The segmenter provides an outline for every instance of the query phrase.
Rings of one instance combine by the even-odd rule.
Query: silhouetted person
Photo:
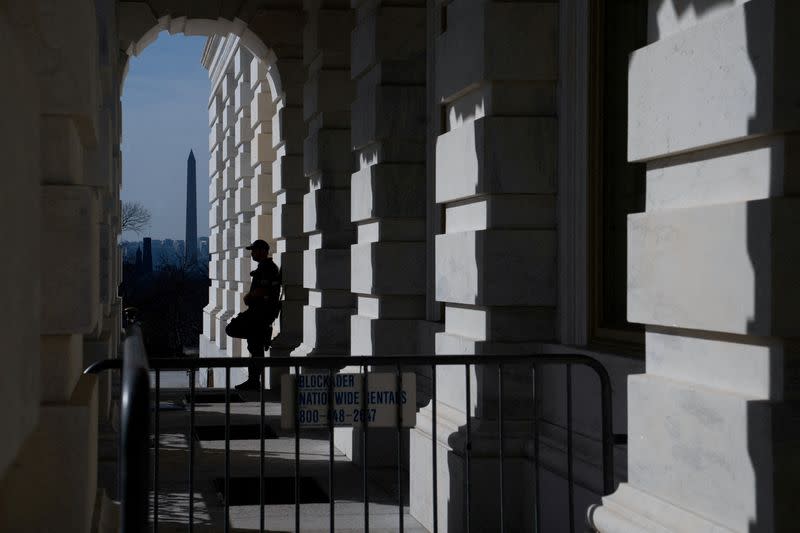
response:
[[[280,312],[280,295],[281,275],[277,266],[269,256],[269,246],[266,241],[258,239],[245,249],[251,250],[251,256],[258,264],[257,269],[251,273],[252,280],[250,288],[243,301],[249,307],[230,321],[225,330],[229,337],[246,339],[248,350],[252,357],[263,357],[271,341],[272,331],[271,325]],[[260,386],[262,373],[260,366],[252,365],[248,367],[248,379],[234,388],[239,390],[256,389]]]

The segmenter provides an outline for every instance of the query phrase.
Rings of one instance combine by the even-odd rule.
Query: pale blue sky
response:
[[[197,184],[198,236],[208,235],[208,103],[210,84],[207,72],[200,63],[205,37],[190,37],[162,32],[157,39],[137,57],[130,59],[128,74],[123,87],[122,102],[122,201],[139,201],[152,212],[151,224],[142,236],[150,236],[156,239],[170,238],[183,239],[185,234],[186,182],[186,168],[189,151],[193,148],[197,164]],[[140,240],[141,236],[126,231],[121,237],[125,240]]]

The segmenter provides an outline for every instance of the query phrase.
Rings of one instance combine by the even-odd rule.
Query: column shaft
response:
[[[435,200],[444,213],[444,233],[435,237],[435,296],[444,307],[444,331],[435,335],[436,354],[477,354],[530,353],[534,346],[555,337],[556,275],[556,186],[557,128],[556,108],[558,3],[545,2],[456,1],[438,4],[437,25],[427,30],[435,33],[434,103],[440,110],[442,121],[435,152]],[[472,379],[472,405],[465,406],[464,369],[438,369],[438,418],[433,422],[429,407],[420,412],[422,423],[411,432],[411,513],[427,527],[433,524],[432,508],[426,496],[432,480],[429,465],[432,423],[437,425],[439,525],[453,531],[463,530],[463,432],[468,409],[473,419],[473,446],[486,451],[473,457],[473,503],[481,501],[481,513],[472,512],[472,530],[496,530],[500,507],[494,443],[497,435],[497,371],[491,367],[475,367]],[[506,522],[530,530],[529,503],[533,493],[528,479],[533,473],[522,444],[529,437],[532,376],[527,370],[509,369],[505,378],[506,435],[510,443],[506,456]]]
[[[304,63],[308,71],[303,96],[303,115],[307,129],[303,153],[303,172],[308,181],[309,190],[303,197],[303,230],[308,237],[308,248],[303,253],[303,286],[309,290],[308,303],[303,309],[303,342],[292,355],[337,355],[350,353],[349,319],[353,312],[353,297],[350,291],[350,246],[354,240],[354,230],[350,220],[350,176],[353,168],[350,147],[350,105],[353,98],[349,67],[350,49],[351,11],[337,6],[329,8],[324,1],[306,5],[308,18],[304,38]]]
[[[358,171],[352,175],[351,194],[351,218],[357,229],[357,243],[351,247],[351,289],[357,300],[357,312],[351,319],[351,346],[353,355],[416,354],[419,322],[425,318],[425,88],[425,16],[424,1],[396,7],[361,1],[357,8],[357,23],[352,42],[352,77],[356,84],[356,97],[351,110],[352,143]]]

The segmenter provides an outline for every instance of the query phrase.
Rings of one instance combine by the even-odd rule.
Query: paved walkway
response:
[[[163,372],[161,380],[161,400],[160,429],[159,532],[188,531],[188,471],[189,414],[185,402],[187,375],[181,372]],[[195,532],[223,531],[224,501],[219,489],[224,477],[224,433],[212,434],[224,428],[225,403],[196,403],[196,425],[203,440],[195,440]],[[231,485],[246,484],[233,497],[230,513],[231,532],[259,531],[258,481],[259,463],[258,421],[259,417],[258,392],[243,393],[243,402],[231,403],[232,431],[244,437],[230,441]],[[273,501],[264,507],[265,530],[269,532],[294,532],[295,526],[293,495],[295,434],[280,429],[280,403],[274,393],[267,393],[265,423],[277,438],[265,439],[265,476],[268,482],[267,488]],[[304,532],[329,532],[328,473],[328,431],[303,430],[300,446],[301,466],[302,492],[316,502],[301,504],[300,530]],[[364,531],[361,469],[336,449],[334,463],[335,522],[337,531]],[[371,471],[368,484],[370,532],[399,531],[397,495],[393,472]],[[404,516],[405,531],[417,533],[428,531],[408,514],[406,481]]]

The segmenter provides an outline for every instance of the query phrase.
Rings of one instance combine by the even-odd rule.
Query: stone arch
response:
[[[2,153],[10,170],[0,189],[13,192],[14,202],[0,214],[4,226],[25,228],[11,236],[18,261],[5,262],[3,273],[15,285],[9,294],[17,320],[5,321],[12,341],[3,360],[7,368],[0,419],[13,434],[0,445],[0,471],[6,489],[0,497],[0,530],[51,530],[66,522],[81,530],[90,529],[96,496],[93,458],[89,444],[96,436],[99,418],[107,421],[110,411],[110,380],[82,375],[79,370],[95,360],[114,357],[120,344],[122,303],[116,289],[120,283],[122,258],[116,239],[120,231],[120,90],[129,56],[138,54],[164,30],[191,35],[234,34],[269,67],[265,73],[273,98],[282,99],[287,120],[280,120],[282,137],[285,123],[292,127],[292,182],[302,183],[302,82],[302,2],[281,1],[282,8],[270,9],[271,0],[224,2],[169,0],[128,2],[115,0],[12,0],[0,6],[0,40],[6,50],[3,66],[15,82],[6,86],[9,105],[0,129],[10,140]],[[41,460],[25,450],[46,449],[54,468],[47,468],[48,487],[75,486],[75,490],[46,499],[46,511],[32,518],[27,504],[41,499],[28,481],[41,473]],[[57,256],[69,258],[57,280],[40,269],[39,241],[47,243]],[[40,294],[59,293],[54,301],[43,307]],[[79,420],[64,432],[63,420]],[[45,436],[62,434],[57,443]],[[71,455],[68,450],[90,451]]]
[[[226,36],[233,35],[239,38],[240,43],[267,65],[269,84],[274,98],[278,97],[282,86],[279,72],[276,66],[277,57],[274,51],[269,48],[262,38],[249,28],[246,22],[238,18],[230,20],[221,17],[216,19],[202,18],[191,18],[184,16],[174,17],[170,15],[165,15],[157,19],[156,23],[138,37],[134,37],[140,30],[130,33],[124,32],[124,28],[120,28],[120,48],[130,57],[136,57],[159,37],[162,32],[167,31],[171,35],[181,33],[187,36]],[[136,4],[130,8],[122,7],[129,3],[121,3],[119,8],[123,11],[131,10],[129,14],[130,19],[124,19],[125,13],[121,13],[121,21],[130,20],[131,25],[146,20],[153,16],[134,12],[148,8],[143,4]]]
[[[260,58],[267,58],[270,51],[264,41],[248,28],[247,23],[239,19],[229,20],[221,18],[215,19],[193,19],[183,16],[174,18],[168,14],[159,18],[157,24],[135,41],[131,41],[125,51],[130,55],[138,56],[141,51],[157,39],[159,34],[163,31],[167,31],[171,34],[182,33],[189,36],[236,35],[253,54]]]
[[[223,145],[228,146],[232,132],[224,128],[217,150],[213,150],[209,174],[219,210],[211,209],[215,219],[226,213],[224,221],[209,222],[210,248],[214,249],[209,274],[212,280],[200,344],[201,355],[242,356],[242,343],[224,338],[224,325],[231,316],[240,310],[236,303],[246,286],[249,258],[242,248],[244,239],[262,238],[272,242],[275,259],[284,271],[284,284],[291,287],[292,302],[284,301],[285,312],[276,328],[282,334],[273,344],[273,351],[288,351],[298,344],[302,329],[300,309],[303,302],[302,267],[293,253],[285,257],[280,241],[302,238],[301,228],[289,228],[280,222],[288,215],[293,216],[301,211],[300,196],[295,192],[287,199],[286,188],[296,189],[302,178],[302,101],[303,77],[302,46],[304,18],[298,2],[297,9],[284,7],[272,9],[263,6],[264,2],[250,2],[235,13],[220,5],[218,9],[163,5],[156,8],[143,2],[120,2],[118,6],[119,46],[122,68],[120,86],[124,81],[128,58],[137,56],[163,32],[228,39],[236,50],[245,49],[258,63],[253,62],[247,92],[252,101],[252,115],[243,128],[248,130],[247,151],[251,156],[247,170],[241,172],[240,156],[219,158]],[[212,86],[208,120],[222,119],[219,97],[220,86]],[[228,224],[232,210],[241,210],[253,216]],[[216,49],[212,39],[207,50],[213,50],[203,61],[208,68],[215,60]],[[234,111],[237,129],[233,152],[239,152],[239,111]],[[210,73],[219,82],[229,76],[227,72]],[[231,183],[236,199],[229,198]]]
[[[205,3],[168,1],[159,3],[121,1],[117,3],[117,12],[119,48],[125,57],[136,56],[158,37],[160,32],[167,31],[171,34],[182,33],[186,35],[207,36],[217,35],[222,36],[235,35],[248,50],[268,66],[267,74],[274,98],[278,98],[284,94],[286,87],[278,71],[277,64],[286,60],[301,61],[303,52],[303,29],[305,20],[301,1],[297,1],[276,6],[266,0],[245,0],[235,6],[225,2],[209,2]]]

